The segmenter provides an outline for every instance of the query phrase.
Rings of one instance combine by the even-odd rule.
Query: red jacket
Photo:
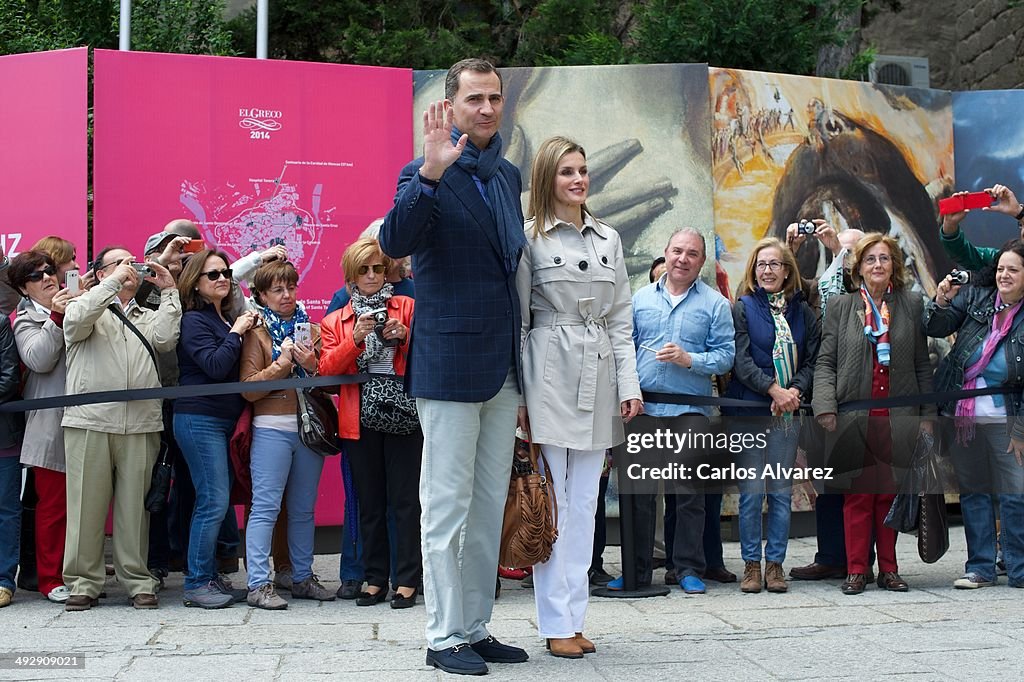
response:
[[[323,319],[320,328],[322,347],[318,369],[320,376],[354,374],[358,372],[356,360],[365,347],[354,343],[353,334],[356,319],[350,302],[343,308],[332,313]],[[342,384],[339,390],[339,438],[356,440],[360,437],[360,399],[359,384]],[[393,296],[387,303],[389,317],[397,319],[410,330],[404,344],[396,347],[394,362],[395,374],[405,376],[408,344],[411,336],[411,323],[415,300],[405,296]]]

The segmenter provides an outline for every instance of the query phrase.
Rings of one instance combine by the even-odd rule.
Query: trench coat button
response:
[[[608,259],[607,256],[602,256],[601,259],[602,263],[606,265],[608,263]]]
[[[1017,362],[1021,362],[1021,356],[1017,356],[1016,359]]]
[[[586,260],[582,260],[579,264],[579,269],[582,271],[586,271],[588,268],[588,263]]]
[[[553,261],[556,265],[561,264],[562,260],[563,259],[559,256],[555,256],[553,259]]]

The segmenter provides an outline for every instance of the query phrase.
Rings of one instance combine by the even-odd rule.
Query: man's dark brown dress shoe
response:
[[[908,584],[901,578],[897,572],[880,572],[878,578],[877,583],[878,587],[883,588],[890,591],[905,592],[909,590]]]
[[[816,563],[812,563],[808,565],[792,568],[789,573],[790,577],[796,580],[812,580],[835,579],[841,579],[846,577],[846,567],[842,566],[832,566]]]
[[[851,595],[860,594],[864,592],[866,585],[865,574],[849,574],[843,583],[840,588],[843,594]]]
[[[737,581],[737,576],[722,566],[707,568],[703,575],[704,578],[721,583],[733,583]]]

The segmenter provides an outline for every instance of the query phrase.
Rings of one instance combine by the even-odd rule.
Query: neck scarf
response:
[[[351,305],[356,318],[368,312],[387,307],[387,303],[393,294],[393,285],[386,282],[378,292],[370,296],[366,296],[353,286],[351,297]],[[382,339],[373,331],[365,336],[364,343],[364,349],[356,359],[358,370],[363,371],[374,361],[381,357],[389,348],[384,345]]]
[[[281,345],[286,338],[290,338],[294,343],[294,332],[296,323],[309,323],[309,318],[302,303],[297,300],[295,311],[290,319],[283,318],[268,307],[256,306],[261,315],[272,342],[272,360],[277,360],[281,353]],[[305,377],[309,375],[299,364],[293,363],[292,374],[301,377]]]
[[[991,328],[984,342],[980,359],[966,369],[964,375],[963,390],[970,390],[977,387],[977,378],[982,374],[989,363],[999,343],[1009,332],[1015,316],[1020,309],[1024,299],[1013,305],[1000,322],[998,314],[993,314]],[[965,446],[974,439],[975,431],[975,405],[976,397],[958,400],[955,412],[956,437],[958,443]],[[1007,308],[1001,302],[1001,297],[997,292],[995,309],[999,310]]]
[[[865,305],[865,321],[864,334],[876,347],[876,353],[879,364],[885,366],[889,366],[891,346],[889,337],[890,313],[887,303],[883,300],[880,310],[862,283],[860,290],[861,295]],[[886,289],[886,293],[891,293],[892,287],[891,282]]]
[[[773,365],[776,373],[776,382],[783,388],[788,388],[796,371],[797,361],[797,347],[788,322],[785,317],[787,302],[783,292],[773,293],[766,292],[775,329],[775,340],[773,345],[772,354]],[[792,417],[792,412],[787,412],[782,417],[788,422]]]
[[[502,140],[498,132],[491,139],[486,149],[480,150],[470,139],[456,163],[464,170],[479,179],[484,186],[490,211],[495,221],[506,274],[511,275],[516,271],[521,256],[526,244],[526,239],[521,216],[521,197],[512,191],[502,174],[498,171],[502,158]],[[456,145],[462,134],[454,125],[452,131],[452,143]]]

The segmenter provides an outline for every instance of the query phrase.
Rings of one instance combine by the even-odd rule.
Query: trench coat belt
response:
[[[583,316],[579,314],[544,311],[533,312],[531,322],[534,327],[585,326],[580,382],[578,393],[577,408],[582,411],[594,412],[598,377],[597,371],[599,352],[603,349],[610,350],[610,343],[607,336],[607,321],[605,317],[596,318],[591,315]]]

